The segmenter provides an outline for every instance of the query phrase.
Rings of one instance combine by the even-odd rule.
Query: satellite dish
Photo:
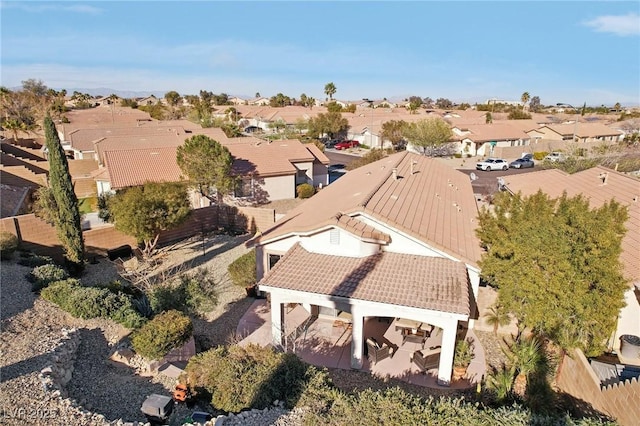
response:
[[[471,181],[474,181],[478,179],[477,175],[473,172],[471,172],[469,176],[470,176]]]

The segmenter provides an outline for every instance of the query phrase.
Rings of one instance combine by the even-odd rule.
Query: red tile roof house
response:
[[[492,123],[490,124],[470,124],[465,126],[461,125],[452,128],[455,137],[459,142],[459,152],[464,155],[469,154],[473,156],[492,156],[495,147],[501,147],[522,146],[529,145],[530,137],[522,130],[515,126],[504,123]]]
[[[620,346],[620,335],[631,335],[640,336],[640,180],[632,176],[614,171],[600,166],[572,174],[568,174],[557,169],[552,169],[534,172],[523,175],[511,175],[505,178],[505,183],[508,189],[516,193],[520,192],[526,196],[531,195],[541,190],[551,197],[560,197],[565,190],[569,197],[581,194],[588,199],[591,208],[596,208],[613,199],[622,205],[627,206],[629,216],[625,224],[627,232],[622,241],[622,252],[620,258],[623,268],[625,279],[629,280],[629,288],[625,295],[626,306],[620,310],[616,332],[609,344],[612,349],[618,350]],[[640,365],[640,359],[633,360],[636,365]]]
[[[313,144],[303,144],[297,140],[283,140],[270,143],[256,138],[246,137],[217,140],[229,149],[234,159],[232,173],[242,178],[243,184],[239,186],[233,197],[236,202],[262,203],[282,199],[292,199],[296,197],[296,186],[301,183],[310,183],[316,186],[323,186],[328,184],[328,158]],[[98,143],[99,157],[107,172],[95,177],[100,193],[143,184],[148,181],[159,182],[178,181],[185,178],[176,161],[176,149],[184,142],[184,135],[174,135],[154,136],[152,132],[149,136],[106,137]],[[208,205],[207,200],[194,196],[193,201],[195,208]]]
[[[436,326],[442,329],[442,344],[438,373],[438,384],[450,385],[458,325],[472,327],[477,314],[476,301],[479,285],[479,269],[477,265],[481,255],[481,247],[475,234],[477,207],[468,176],[432,158],[403,151],[352,171],[293,210],[249,243],[256,245],[258,290],[270,293],[272,342],[277,348],[283,344],[284,306],[289,303],[301,303],[310,313],[328,309],[351,313],[352,319],[351,367],[358,369],[363,368],[363,322],[366,317],[400,317]]]

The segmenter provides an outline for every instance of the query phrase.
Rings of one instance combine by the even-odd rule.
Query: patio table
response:
[[[415,331],[419,330],[422,324],[422,323],[418,321],[401,318],[397,318],[395,324],[395,330],[397,331],[405,329],[415,330]]]

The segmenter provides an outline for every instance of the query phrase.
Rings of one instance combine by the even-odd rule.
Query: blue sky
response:
[[[279,92],[297,98],[303,93],[322,100],[325,84],[332,81],[337,88],[335,98],[349,100],[368,98],[445,97],[457,102],[479,102],[493,97],[518,101],[524,91],[540,97],[542,104],[571,103],[640,105],[640,1],[553,1],[526,1],[373,2],[369,1],[317,2],[248,1],[225,2],[153,1],[121,2],[112,1],[62,2],[1,2],[1,85],[17,88],[24,79],[35,78],[54,88],[107,88],[130,91],[198,93],[200,89],[240,96],[272,96]]]

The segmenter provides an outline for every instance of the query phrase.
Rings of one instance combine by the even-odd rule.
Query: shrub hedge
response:
[[[18,249],[19,243],[17,236],[9,232],[4,231],[0,233],[0,259],[4,260],[12,258],[14,252]]]
[[[235,285],[247,288],[255,285],[257,280],[256,265],[256,257],[255,250],[251,250],[251,251],[241,256],[230,264],[228,267],[228,272],[232,281]]]
[[[196,393],[209,397],[213,406],[217,409],[229,412],[237,412],[247,409],[268,407],[275,400],[284,401],[288,407],[307,407],[302,423],[306,425],[348,425],[352,424],[411,425],[491,425],[499,426],[552,425],[557,424],[583,426],[614,424],[596,419],[572,419],[566,412],[554,415],[534,412],[518,404],[514,404],[495,408],[460,397],[421,398],[396,387],[376,391],[369,389],[359,392],[345,393],[334,386],[325,370],[320,370],[303,362],[295,354],[277,352],[271,348],[250,345],[244,347],[236,346],[220,347],[198,354],[189,361],[183,378],[193,387]]]
[[[65,280],[53,282],[41,291],[41,297],[55,304],[75,317],[86,319],[99,318],[99,317],[112,319],[126,327],[134,329],[140,327],[146,320],[135,308],[129,296],[121,293],[113,293],[106,288],[86,287],[82,286],[79,280],[70,278]]]
[[[39,291],[47,286],[52,282],[64,280],[69,278],[68,273],[62,268],[53,264],[48,264],[46,265],[36,266],[26,277],[28,281],[32,283],[32,291]]]
[[[171,310],[156,316],[133,334],[132,340],[132,344],[135,351],[146,359],[159,359],[163,357],[173,349],[181,346],[189,340],[193,333],[193,326],[189,317],[176,310]]]
[[[318,394],[328,390],[329,382],[326,374],[306,364],[295,355],[290,353],[281,353],[269,348],[251,344],[246,347],[236,345],[228,347],[221,346],[199,354],[192,358],[186,368],[187,382],[198,389],[206,391],[211,397],[211,404],[218,409],[230,412],[237,412],[249,408],[263,408],[271,406],[274,400],[283,401],[289,408],[299,405],[310,405],[327,398],[318,398]],[[304,395],[307,389],[314,393]]]
[[[54,262],[52,258],[47,256],[33,255],[28,252],[25,256],[21,256],[17,263],[22,266],[35,267],[49,264],[53,264]]]

